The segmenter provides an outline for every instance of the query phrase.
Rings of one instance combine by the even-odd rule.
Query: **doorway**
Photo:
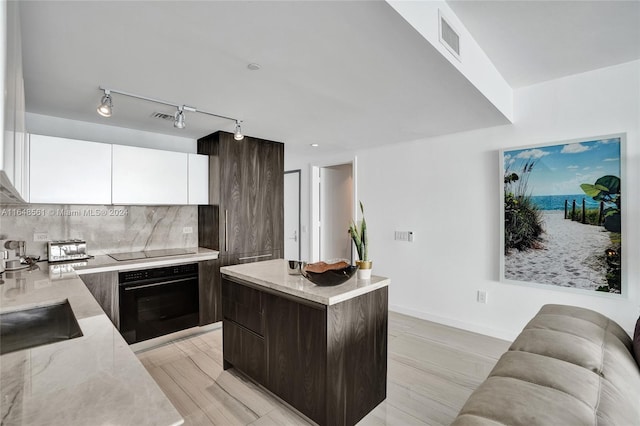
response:
[[[353,256],[351,239],[348,233],[349,225],[355,216],[356,185],[355,180],[355,159],[354,162],[312,168],[312,186],[313,190],[312,217],[313,230],[312,261],[339,259],[352,260]]]
[[[300,217],[301,209],[301,170],[284,171],[284,258],[290,260],[301,260],[301,221]]]

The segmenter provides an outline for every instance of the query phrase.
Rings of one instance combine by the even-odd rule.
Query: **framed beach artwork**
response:
[[[621,151],[625,141],[625,134],[618,134],[501,151],[501,221],[502,233],[501,280],[508,282],[534,284],[579,290],[596,294],[608,293],[622,295],[622,219],[621,203],[624,197],[621,189],[624,185],[621,167]]]

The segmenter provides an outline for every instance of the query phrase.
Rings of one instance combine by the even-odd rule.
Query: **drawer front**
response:
[[[224,318],[235,322],[262,336],[264,333],[264,325],[262,303],[262,293],[252,288],[223,279],[222,286],[222,309]]]
[[[228,363],[241,370],[255,380],[264,385],[266,376],[265,370],[266,362],[266,355],[264,338],[255,334],[231,321],[225,319],[223,322],[223,355],[225,363]]]

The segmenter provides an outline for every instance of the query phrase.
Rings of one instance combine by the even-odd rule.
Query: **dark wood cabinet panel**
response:
[[[220,251],[220,234],[219,225],[220,221],[219,216],[219,205],[198,205],[198,246]]]
[[[222,302],[220,297],[221,283],[220,267],[223,266],[224,258],[204,261],[199,262],[199,325],[202,326],[223,320],[222,319]]]
[[[261,146],[260,156],[263,160],[258,169],[258,185],[256,218],[262,218],[263,226],[256,226],[256,246],[263,250],[275,250],[282,249],[284,245],[284,198],[284,157],[278,144],[266,143]]]
[[[278,250],[282,253],[284,246],[283,228],[284,224],[284,144],[246,136],[243,141],[235,141],[231,133],[217,132],[198,141],[198,153],[213,156],[218,160],[210,162],[210,182],[219,190],[213,200],[219,199],[217,210],[206,206],[199,207],[199,239],[202,246],[218,250],[223,254],[255,253]]]
[[[267,318],[266,335],[268,364],[267,387],[276,394],[313,420],[320,424],[326,424],[325,400],[326,320],[326,310],[322,307],[314,307],[273,295],[266,295],[265,314]]]
[[[243,285],[232,283],[230,281],[223,279],[222,284],[223,317],[236,323],[260,335],[264,335],[263,306],[262,300],[263,294],[261,292]]]
[[[105,312],[115,326],[119,329],[119,304],[118,271],[112,271],[110,272],[84,274],[80,276],[81,279]]]
[[[356,423],[372,409],[386,398],[387,346],[388,291],[386,287],[328,307],[327,316],[327,354],[327,412],[331,413],[332,423],[339,425],[351,425]]]
[[[200,325],[222,320],[221,286],[220,266],[281,258],[284,250],[284,144],[246,136],[242,141],[235,141],[231,132],[217,132],[198,140],[198,154],[209,155],[210,205],[198,205],[198,237],[200,246],[219,251],[220,260],[216,264],[206,265],[206,276],[201,282]]]
[[[241,370],[261,384],[265,384],[266,369],[265,366],[265,342],[264,338],[231,321],[225,319],[223,322],[223,339],[224,365],[225,369],[233,366]]]

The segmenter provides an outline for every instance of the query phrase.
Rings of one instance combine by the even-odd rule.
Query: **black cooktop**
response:
[[[117,253],[109,254],[109,256],[118,261],[122,261],[135,260],[160,257],[193,254],[197,253],[192,249],[159,249],[157,250],[152,250],[132,252],[122,253]]]

